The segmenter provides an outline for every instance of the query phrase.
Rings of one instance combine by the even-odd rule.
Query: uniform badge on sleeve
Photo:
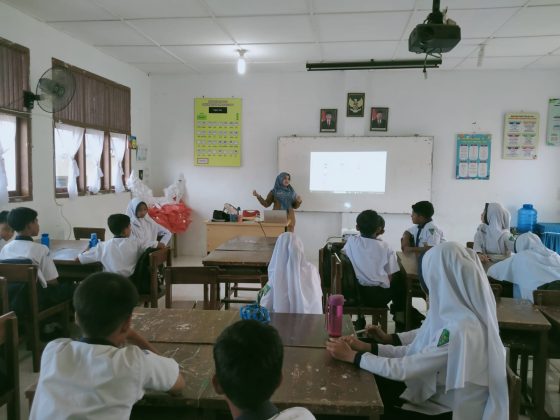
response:
[[[447,329],[443,329],[437,344],[437,347],[440,347],[444,345],[449,343],[449,339],[450,335],[449,331]]]

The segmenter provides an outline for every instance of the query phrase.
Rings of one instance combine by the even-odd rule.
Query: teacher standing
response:
[[[294,190],[290,183],[290,175],[285,172],[281,172],[276,178],[274,188],[270,191],[265,199],[253,189],[253,194],[265,208],[274,203],[273,210],[286,210],[287,212],[289,224],[287,230],[293,233],[295,225],[295,214],[294,209],[299,208],[302,202],[301,198]]]

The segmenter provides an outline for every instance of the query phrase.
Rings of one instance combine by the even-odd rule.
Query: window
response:
[[[55,182],[56,196],[63,197],[114,191],[119,192],[125,191],[125,182],[130,173],[130,151],[128,147],[128,137],[130,133],[130,89],[89,72],[53,59],[53,66],[63,66],[71,72],[76,80],[76,93],[68,106],[54,114],[55,123]]]
[[[29,49],[0,38],[0,205],[9,202],[32,200],[31,181],[31,170],[30,115],[24,106],[23,95],[23,90],[29,90]]]

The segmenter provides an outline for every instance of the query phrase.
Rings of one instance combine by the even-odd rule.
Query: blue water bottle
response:
[[[90,239],[89,242],[89,247],[92,248],[96,246],[98,242],[97,235],[96,233],[91,233]]]
[[[519,233],[532,232],[536,229],[537,219],[537,211],[534,209],[532,204],[523,204],[523,207],[518,210],[517,231]]]
[[[48,233],[43,233],[41,236],[40,243],[48,247],[50,246],[50,242],[49,235]]]

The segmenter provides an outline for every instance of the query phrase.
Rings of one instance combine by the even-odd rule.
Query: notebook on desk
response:
[[[287,223],[287,211],[285,210],[265,210],[264,213],[264,223]]]

